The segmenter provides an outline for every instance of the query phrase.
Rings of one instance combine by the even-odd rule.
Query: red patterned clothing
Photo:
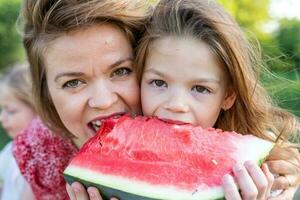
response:
[[[69,199],[68,195],[65,188],[66,183],[63,177],[63,172],[69,161],[77,151],[76,147],[70,140],[62,138],[62,137],[52,132],[44,125],[40,119],[34,119],[29,126],[16,137],[13,143],[13,153],[18,164],[21,172],[27,181],[31,186],[33,192],[37,200],[65,200]]]

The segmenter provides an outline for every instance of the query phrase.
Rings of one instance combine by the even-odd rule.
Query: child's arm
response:
[[[80,183],[76,182],[74,182],[71,187],[68,183],[66,187],[69,196],[71,200],[103,200],[98,189],[94,187],[90,187],[86,190]],[[109,200],[119,200],[116,198],[112,198]]]
[[[262,165],[262,168],[259,168],[254,162],[248,161],[244,163],[244,165],[240,164],[236,164],[233,169],[235,181],[232,176],[228,175],[224,176],[223,181],[223,185],[225,193],[226,200],[238,200],[242,199],[247,200],[264,200],[269,197],[272,185],[273,185],[274,177],[269,170],[267,165],[265,164]]]

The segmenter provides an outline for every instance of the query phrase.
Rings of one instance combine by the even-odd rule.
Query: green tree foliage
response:
[[[14,63],[19,60],[23,57],[23,51],[21,47],[22,47],[20,36],[17,32],[16,26],[16,22],[18,17],[20,5],[20,0],[0,0],[0,70],[5,67]]]
[[[278,30],[277,37],[276,36],[279,46],[279,47],[283,53],[287,55],[291,60],[296,71],[300,72],[300,24],[300,20],[294,19],[282,19],[280,22],[280,29]]]
[[[262,37],[263,36],[262,27],[266,21],[270,19],[269,13],[268,10],[270,1],[268,0],[218,0],[219,3],[223,5],[228,12],[235,18],[242,27],[247,29],[256,34],[258,38]]]

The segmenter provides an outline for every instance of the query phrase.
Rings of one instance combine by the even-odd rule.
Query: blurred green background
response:
[[[293,17],[283,15],[279,16],[271,12],[275,4],[279,5],[291,6],[287,8],[283,7],[280,9],[290,11],[298,6],[292,2],[299,2],[299,0],[218,0],[236,19],[245,31],[251,40],[258,39],[261,45],[264,60],[269,70],[273,75],[266,73],[262,73],[262,80],[267,89],[280,106],[299,116],[300,116],[300,26],[300,17]],[[0,70],[16,62],[21,61],[25,58],[21,43],[20,34],[17,30],[17,19],[21,0],[0,0]],[[0,150],[8,140],[3,129],[0,126]],[[149,0],[155,4],[156,0]]]

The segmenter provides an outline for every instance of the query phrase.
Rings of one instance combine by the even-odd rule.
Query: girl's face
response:
[[[155,40],[150,46],[142,79],[141,88],[141,98],[143,114],[149,116],[156,116],[160,118],[170,120],[175,123],[189,123],[202,126],[203,128],[215,126],[214,125],[222,108],[229,109],[235,101],[235,93],[229,92],[227,76],[221,63],[206,43],[189,37],[185,38],[173,37],[166,37],[164,38]]]
[[[32,120],[36,115],[36,114],[33,109],[24,102],[16,97],[8,88],[1,92],[0,108],[1,107],[0,121],[10,137],[15,138],[20,132],[22,130],[27,127]]]
[[[133,70],[133,51],[131,45],[126,36],[121,30],[111,25],[105,24],[101,25],[97,25],[62,36],[52,42],[45,53],[45,59],[47,82],[52,100],[60,118],[67,129],[76,136],[75,142],[79,148],[86,140],[94,135],[101,125],[103,120],[109,117],[117,117],[126,113],[139,114],[140,112],[139,89],[135,73]]]

